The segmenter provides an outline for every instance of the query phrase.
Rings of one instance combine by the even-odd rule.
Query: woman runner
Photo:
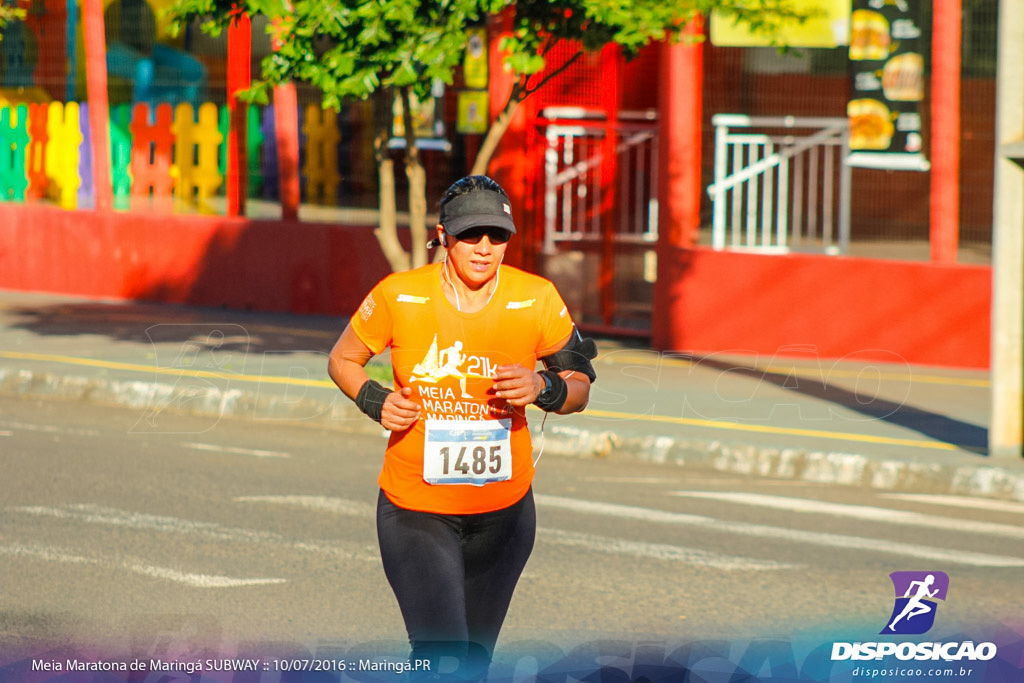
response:
[[[454,183],[443,196],[434,245],[446,249],[445,261],[386,277],[370,291],[331,352],[328,372],[339,388],[367,414],[391,432],[379,481],[377,528],[383,566],[402,613],[412,649],[410,660],[429,660],[435,676],[442,656],[457,657],[459,679],[478,680],[485,676],[517,582],[533,547],[536,523],[531,484],[535,472],[525,407],[533,404],[545,411],[566,414],[584,409],[595,374],[590,361],[597,353],[593,342],[580,337],[557,290],[548,280],[502,264],[508,240],[516,232],[508,196],[496,182],[485,176],[469,176]],[[364,364],[390,346],[395,388],[391,390],[368,378]],[[539,358],[547,369],[533,371]]]

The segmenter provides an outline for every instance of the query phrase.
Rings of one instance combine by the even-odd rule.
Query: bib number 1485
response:
[[[426,482],[432,484],[467,484],[479,486],[494,482],[510,480],[511,476],[511,419],[478,421],[435,420],[427,419],[425,432],[423,477]]]
[[[497,474],[501,471],[502,461],[502,443],[488,447],[480,445],[473,447],[471,453],[469,447],[464,445],[459,447],[457,453],[453,453],[453,449],[448,446],[442,447],[439,452],[442,459],[442,475],[448,475],[456,472],[466,475],[471,474],[481,476],[488,473]]]

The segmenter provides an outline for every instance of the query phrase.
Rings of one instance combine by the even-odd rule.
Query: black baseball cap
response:
[[[501,193],[487,189],[478,189],[454,197],[443,206],[440,221],[447,233],[456,237],[468,230],[479,227],[495,227],[516,233],[511,211],[511,206],[507,197]]]

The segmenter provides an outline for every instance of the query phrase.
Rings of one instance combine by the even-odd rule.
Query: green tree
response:
[[[271,86],[292,81],[306,82],[322,91],[324,108],[338,108],[347,100],[372,98],[375,107],[374,144],[379,176],[381,223],[377,233],[384,254],[395,271],[419,265],[427,261],[426,180],[409,108],[410,97],[427,98],[435,79],[451,85],[467,44],[467,30],[505,11],[512,14],[512,32],[501,41],[505,64],[515,79],[506,105],[486,136],[473,171],[484,173],[516,107],[586,51],[596,51],[608,44],[618,44],[628,59],[651,42],[679,39],[688,23],[697,15],[720,10],[764,33],[773,34],[782,18],[802,16],[788,0],[518,0],[509,3],[498,0],[193,0],[176,0],[169,13],[177,29],[198,18],[204,31],[217,35],[241,12],[265,15],[277,49],[262,62],[262,73],[246,96],[253,101],[266,103]],[[394,169],[387,147],[393,97],[402,100],[405,120],[405,171],[408,178],[412,253],[406,253],[398,241],[394,192]],[[557,70],[545,72],[548,53],[563,40],[579,46],[578,54]]]
[[[500,47],[505,52],[504,61],[513,76],[513,84],[505,104],[485,137],[473,167],[473,173],[484,173],[519,104],[565,70],[586,53],[596,53],[609,44],[618,45],[627,60],[636,56],[641,49],[655,42],[684,40],[686,27],[696,18],[716,11],[732,17],[735,22],[747,24],[753,31],[772,37],[777,36],[782,23],[789,20],[803,21],[816,13],[802,10],[799,3],[791,0],[518,0],[512,4],[514,11],[511,32],[501,40]],[[562,41],[569,41],[578,48],[569,59],[553,70],[548,69],[547,56]]]
[[[24,18],[26,14],[25,9],[2,3],[0,6],[0,40],[2,40],[4,30],[9,22],[20,20]]]

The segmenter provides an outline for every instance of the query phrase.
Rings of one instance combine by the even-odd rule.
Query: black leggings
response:
[[[533,548],[536,526],[534,501],[531,489],[520,501],[505,509],[480,514],[448,515],[413,511],[398,507],[381,491],[378,499],[377,518],[378,537],[385,574],[394,591],[406,625],[412,650],[411,659],[431,659],[433,672],[437,673],[440,657],[455,656],[466,679],[479,678],[486,670],[518,580]]]

